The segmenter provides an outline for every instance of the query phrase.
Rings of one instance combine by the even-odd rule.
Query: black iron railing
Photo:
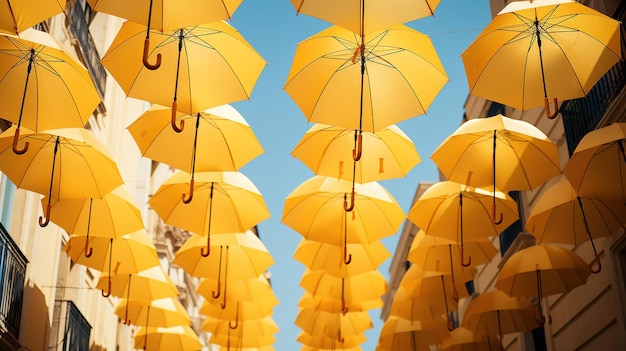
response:
[[[17,338],[19,335],[19,327],[20,325],[26,268],[28,262],[26,258],[12,239],[2,224],[0,224],[0,320],[5,327],[10,332]]]
[[[57,335],[51,335],[52,348],[58,350],[60,345],[63,351],[89,351],[89,343],[91,326],[86,319],[72,301],[66,300],[56,300],[54,308],[54,322],[58,324],[52,328],[57,331]],[[60,337],[62,340],[57,342]]]
[[[626,84],[626,61],[622,60],[610,69],[596,84],[587,95],[587,97],[566,101],[562,104],[561,109],[569,154],[571,155],[582,138],[586,134],[590,131],[596,129],[599,123],[620,92]],[[626,21],[626,1],[622,0],[613,17],[621,22]],[[626,47],[626,32],[623,22],[621,28],[621,34],[622,48]]]
[[[69,8],[69,15],[71,23],[71,31],[78,41],[80,47],[86,62],[87,68],[98,91],[101,97],[104,97],[106,86],[106,80],[107,74],[104,68],[100,62],[100,57],[97,51],[92,37],[89,31],[87,20],[90,20],[93,15],[93,11],[90,9],[86,11],[80,4],[79,2],[75,2],[74,5]]]

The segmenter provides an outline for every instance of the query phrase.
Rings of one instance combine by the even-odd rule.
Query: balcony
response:
[[[19,329],[21,317],[22,303],[27,260],[10,236],[4,227],[0,223],[0,329],[6,330],[16,338],[19,336]]]
[[[78,42],[84,58],[84,62],[101,97],[104,97],[106,86],[106,80],[107,74],[104,68],[100,62],[100,57],[97,51],[92,37],[89,31],[89,26],[87,21],[93,17],[93,12],[86,3],[87,10],[82,7],[79,2],[75,2],[69,9],[69,16],[71,23],[70,30]]]
[[[598,125],[604,116],[626,84],[626,61],[621,60],[606,73],[596,84],[591,90],[586,97],[573,100],[566,101],[562,104],[561,109],[565,131],[569,154],[571,155],[584,135],[590,131],[596,129]],[[626,1],[622,1],[620,4],[613,17],[623,23],[626,19]],[[626,47],[626,30],[622,24],[621,31],[622,48]]]
[[[91,326],[72,301],[64,300],[56,300],[54,305],[53,326],[50,335],[50,345],[48,350],[77,351],[89,351],[89,345]]]

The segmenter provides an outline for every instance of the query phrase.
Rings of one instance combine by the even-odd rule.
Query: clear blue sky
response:
[[[260,235],[276,262],[271,268],[273,288],[281,304],[275,308],[273,317],[280,328],[274,348],[280,351],[299,350],[302,345],[295,340],[301,329],[294,324],[298,311],[297,303],[304,291],[298,284],[305,267],[293,258],[293,254],[302,236],[280,222],[285,197],[301,183],[313,176],[312,172],[290,153],[311,125],[287,93],[282,90],[289,71],[297,43],[328,27],[329,23],[304,15],[298,15],[288,0],[245,0],[234,15],[231,23],[265,59],[268,63],[252,93],[251,100],[233,104],[249,123],[266,151],[241,169],[257,186],[263,195],[273,217],[259,224]],[[425,115],[412,118],[397,125],[414,141],[422,160],[405,178],[380,182],[397,200],[406,213],[409,209],[418,183],[426,181],[438,181],[437,169],[428,157],[440,143],[460,125],[468,89],[460,54],[490,21],[489,1],[485,0],[442,0],[433,17],[412,22],[408,25],[430,36],[450,79]],[[370,314],[375,326],[366,332],[367,342],[361,345],[364,351],[374,351],[382,325],[380,310],[372,310]],[[394,253],[399,234],[382,240],[387,249]],[[379,269],[388,279],[389,259]]]

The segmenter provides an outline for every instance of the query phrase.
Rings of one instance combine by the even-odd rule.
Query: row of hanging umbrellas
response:
[[[299,303],[300,309],[295,322],[303,331],[296,339],[303,344],[303,350],[341,349],[360,350],[359,345],[365,341],[364,332],[373,327],[368,311],[382,306],[381,296],[387,292],[387,281],[377,269],[391,255],[379,240],[396,233],[406,215],[394,198],[378,181],[403,177],[421,160],[413,142],[395,123],[424,114],[448,78],[429,37],[402,24],[423,17],[432,16],[440,1],[418,1],[395,6],[384,5],[378,1],[360,0],[338,4],[325,1],[301,1],[290,1],[297,12],[323,19],[333,25],[298,43],[284,88],[312,125],[291,153],[308,167],[315,175],[301,184],[286,197],[281,221],[303,237],[293,256],[307,268],[299,284],[306,290]]]

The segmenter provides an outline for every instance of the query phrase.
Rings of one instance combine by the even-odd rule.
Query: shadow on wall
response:
[[[49,331],[51,326],[49,321],[48,306],[44,295],[40,289],[31,281],[28,279],[24,287],[22,313],[19,338],[23,348],[31,350],[48,350],[48,339]]]

